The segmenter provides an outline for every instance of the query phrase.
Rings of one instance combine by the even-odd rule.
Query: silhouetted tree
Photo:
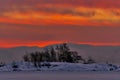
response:
[[[38,53],[37,60],[38,64],[37,62],[39,68],[40,66],[41,68],[42,57],[42,53]]]
[[[80,60],[80,56],[78,56],[78,53],[74,51],[70,51],[70,50],[66,43],[63,44],[59,46],[57,46],[57,49],[59,53],[59,60],[63,62],[73,62],[71,63],[75,62],[79,62],[77,61]]]
[[[37,52],[33,53],[30,54],[31,62],[33,62],[34,66],[37,67],[37,56],[38,56]]]
[[[45,49],[45,51],[43,55],[44,59],[44,61],[50,62],[48,61],[52,60],[50,58],[49,50],[47,49]]]
[[[42,52],[35,52],[31,53],[28,55],[24,55],[23,57],[24,61],[29,62],[27,61],[31,61],[34,65],[36,67],[41,67],[41,62],[58,62],[56,61],[61,62],[67,62],[76,63],[80,61],[78,60],[84,60],[81,56],[80,57],[76,51],[70,51],[70,50],[66,43],[64,43],[60,45],[57,45],[55,49],[52,47],[50,49],[46,49]],[[89,61],[90,63],[90,60]]]
[[[23,60],[26,62],[29,62],[30,61],[29,56],[30,55],[26,54],[23,56]]]
[[[56,62],[57,61],[56,57],[56,53],[53,47],[51,47],[50,52],[50,61],[52,62]]]

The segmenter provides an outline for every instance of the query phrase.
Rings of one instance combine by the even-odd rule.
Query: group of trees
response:
[[[63,62],[78,63],[80,59],[82,61],[85,63],[89,63],[88,62],[89,61],[91,63],[95,61],[90,58],[90,59],[86,62],[82,57],[78,55],[78,53],[74,51],[70,51],[70,50],[66,43],[63,44],[59,45],[58,44],[55,48],[51,47],[50,49],[45,49],[45,51],[41,52],[35,52],[28,54],[24,55],[23,58],[25,62],[33,62],[35,66],[39,66],[40,68],[41,64],[40,62]]]

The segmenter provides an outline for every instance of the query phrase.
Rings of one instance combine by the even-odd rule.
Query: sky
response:
[[[0,0],[0,47],[6,47],[27,46],[38,46],[43,47],[48,45],[66,42],[73,43],[85,44],[98,45],[120,45],[120,0]]]

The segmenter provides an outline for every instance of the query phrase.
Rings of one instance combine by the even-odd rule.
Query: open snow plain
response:
[[[39,72],[31,71],[29,72],[0,72],[0,80],[120,80],[120,72],[96,72],[92,71],[88,72]]]

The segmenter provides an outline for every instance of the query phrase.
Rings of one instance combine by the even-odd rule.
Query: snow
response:
[[[17,69],[12,68],[12,64],[13,63],[9,64],[4,65],[6,66],[0,67],[0,72],[6,72],[6,71],[10,72],[15,70],[16,71],[38,71],[36,70],[43,71],[120,71],[120,69],[118,65],[109,64],[105,63],[100,63],[88,64],[76,63],[72,63],[58,62],[53,62],[49,63],[52,65],[48,68],[47,66],[43,66],[40,68],[38,68],[34,67],[33,63],[27,62],[16,62],[17,66],[18,64],[18,68],[15,68]],[[43,62],[43,63],[40,64],[47,64]]]
[[[119,65],[116,65],[104,63],[85,64],[79,63],[72,63],[56,62],[50,62],[51,66],[48,68],[47,66],[43,66],[40,68],[35,68],[33,64],[34,63],[26,62],[16,62],[16,63],[19,67],[15,70],[13,67],[12,69],[13,63],[8,64],[4,65],[6,66],[0,67],[0,80],[75,80],[73,79],[77,80],[81,80],[79,79],[84,80],[119,80],[120,78],[119,74],[120,69]],[[43,62],[40,64],[48,64],[47,62]],[[112,70],[114,71],[109,71]]]
[[[0,73],[0,80],[120,80],[119,72],[33,72],[31,71],[27,72],[23,71],[25,72],[4,72]]]

